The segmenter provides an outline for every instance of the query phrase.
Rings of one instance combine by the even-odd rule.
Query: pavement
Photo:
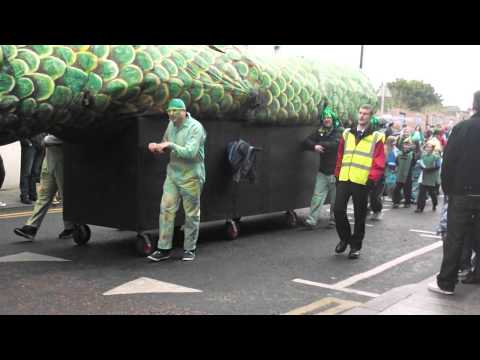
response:
[[[341,315],[480,315],[480,287],[477,285],[458,285],[454,295],[443,295],[431,292],[427,288],[428,284],[435,281],[435,276],[426,279],[418,283],[395,288],[368,302],[345,312]]]
[[[413,209],[391,210],[391,204],[387,203],[383,220],[379,222],[368,221],[366,242],[359,261],[350,261],[344,256],[334,256],[333,250],[338,240],[335,230],[308,231],[285,226],[283,213],[247,218],[242,222],[240,239],[225,242],[223,223],[201,225],[198,258],[192,263],[177,261],[181,255],[181,241],[177,241],[173,259],[165,263],[153,264],[135,255],[134,248],[136,234],[92,225],[92,240],[84,247],[75,246],[72,240],[57,239],[62,227],[61,210],[55,209],[47,216],[34,242],[29,242],[13,234],[12,228],[23,225],[33,205],[20,204],[18,189],[0,191],[0,199],[8,203],[0,210],[0,314],[210,314],[231,315],[235,314],[376,315],[480,315],[480,286],[459,284],[453,297],[428,292],[427,285],[433,279],[440,266],[442,250],[441,240],[433,234],[440,213],[428,211],[421,215],[413,213]],[[301,216],[306,216],[306,208],[296,212]]]

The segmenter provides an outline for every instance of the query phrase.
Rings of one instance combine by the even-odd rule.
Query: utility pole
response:
[[[385,85],[383,81],[382,83],[382,87],[381,104],[381,115],[384,115],[384,109],[385,93]]]
[[[363,67],[363,57],[364,49],[364,45],[361,45],[360,63],[360,69],[364,68]]]

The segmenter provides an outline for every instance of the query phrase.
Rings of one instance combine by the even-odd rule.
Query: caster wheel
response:
[[[228,220],[226,224],[226,231],[227,239],[230,240],[235,240],[239,235],[239,229],[237,224],[232,220]]]
[[[286,212],[286,220],[287,226],[292,227],[296,227],[298,224],[298,217],[294,210],[290,210]]]
[[[90,240],[91,234],[90,227],[89,229],[88,225],[81,224],[79,225],[75,225],[73,234],[73,238],[74,242],[78,245],[84,245]]]
[[[156,248],[156,241],[152,239],[149,235],[145,234],[139,234],[137,235],[136,244],[136,250],[138,254],[144,257],[151,255],[155,250]]]

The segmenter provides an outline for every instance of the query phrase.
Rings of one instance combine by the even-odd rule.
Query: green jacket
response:
[[[418,162],[422,170],[422,174],[421,174],[418,182],[426,186],[435,186],[438,182],[440,165],[441,165],[439,156],[434,154],[428,155],[430,154],[424,154]]]
[[[406,183],[409,176],[411,176],[412,166],[414,158],[414,154],[413,151],[409,151],[406,153],[402,150],[397,157],[396,159],[397,167],[397,180],[395,180],[399,183]]]
[[[170,161],[167,168],[167,175],[175,182],[179,184],[187,182],[188,180],[195,179],[205,182],[206,178],[205,167],[204,163],[205,157],[205,153],[206,131],[200,122],[196,120],[187,113],[187,117],[180,127],[178,128],[170,121],[163,138],[163,141],[168,141],[172,143],[170,155]]]

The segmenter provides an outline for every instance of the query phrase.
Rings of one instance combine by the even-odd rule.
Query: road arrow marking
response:
[[[135,280],[126,283],[110,290],[104,293],[105,296],[114,295],[138,294],[145,293],[198,293],[203,291],[170,283],[164,282],[149,278],[142,277]]]
[[[59,262],[72,261],[70,260],[44,255],[28,252],[23,252],[17,254],[0,257],[0,262],[42,262],[40,261],[47,262]]]

